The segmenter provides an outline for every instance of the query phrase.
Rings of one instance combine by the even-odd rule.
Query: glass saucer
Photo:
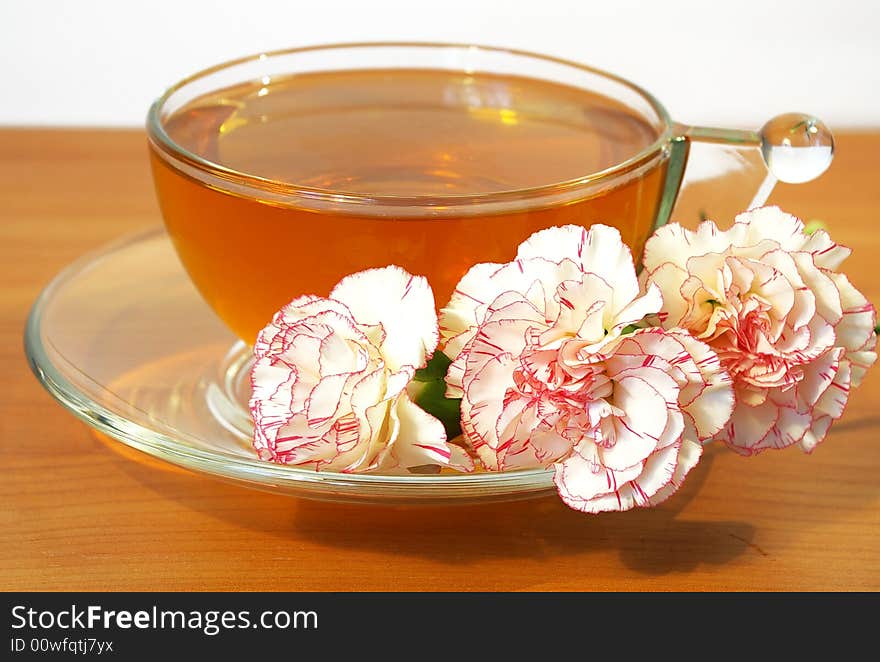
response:
[[[407,476],[356,475],[306,470],[264,462],[257,459],[250,445],[250,419],[244,407],[248,396],[247,364],[250,350],[229,331],[201,299],[180,264],[165,231],[156,229],[115,243],[82,258],[60,273],[44,290],[32,308],[25,331],[25,349],[34,373],[57,400],[94,429],[134,448],[181,467],[262,490],[315,499],[373,503],[446,503],[520,499],[544,495],[553,490],[552,473],[544,470],[462,474],[423,474]]]

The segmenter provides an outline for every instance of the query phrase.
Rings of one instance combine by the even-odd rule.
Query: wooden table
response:
[[[438,508],[368,507],[309,502],[251,491],[180,470],[103,443],[44,392],[27,367],[20,338],[28,308],[40,290],[67,262],[107,241],[159,222],[141,132],[0,130],[0,244],[3,272],[0,288],[0,373],[5,387],[0,422],[0,590],[531,590],[880,589],[880,369],[876,369],[851,399],[847,415],[812,457],[793,449],[744,459],[721,447],[709,452],[678,494],[658,509],[587,517],[567,509],[555,497],[518,503]],[[874,303],[880,303],[880,279],[876,276],[880,251],[880,133],[840,135],[837,161],[821,180],[799,187],[780,187],[773,199],[800,217],[826,219],[836,239],[857,249],[846,265],[852,280]]]

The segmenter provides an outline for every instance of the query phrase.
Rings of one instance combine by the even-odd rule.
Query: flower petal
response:
[[[530,302],[538,309],[543,311],[547,319],[554,319],[558,313],[558,306],[553,297],[559,284],[567,280],[578,280],[582,275],[581,270],[571,260],[563,260],[560,264],[539,257],[500,265],[488,263],[473,266],[459,283],[449,302],[440,312],[439,324],[443,335],[444,351],[449,358],[454,360],[472,338],[478,325],[483,323],[497,300],[507,293]]]
[[[595,223],[588,229],[573,225],[549,228],[536,233],[520,245],[516,259],[524,260],[535,258],[541,258],[554,262],[569,260],[578,266],[581,271],[591,273],[614,285],[614,295],[616,300],[625,303],[637,298],[639,290],[630,248],[623,243],[619,231],[615,228]],[[616,311],[619,306],[612,306]]]
[[[763,241],[769,240],[777,242],[784,250],[796,250],[802,246],[804,224],[798,218],[781,210],[775,206],[766,206],[747,211],[737,215],[733,221],[745,231],[745,235],[738,239],[737,245],[744,246],[756,245]]]
[[[688,441],[684,458],[679,459],[684,445],[680,442],[653,453],[635,475],[631,472],[606,474],[607,482],[618,479],[615,489],[608,489],[589,497],[590,492],[596,492],[600,476],[591,472],[589,464],[577,455],[557,465],[555,481],[561,497],[565,503],[576,510],[593,513],[628,510],[636,506],[651,506],[662,501],[676,491],[684,477],[700,458],[701,450],[698,444]]]
[[[602,466],[593,456],[581,454],[589,449],[582,448],[580,453],[575,453],[555,465],[554,481],[562,499],[569,507],[585,512],[598,512],[610,510],[625,510],[634,506],[630,492],[625,499],[619,489],[629,481],[638,477],[643,467],[639,464],[622,471],[615,471]]]
[[[769,401],[765,401],[765,403],[754,407],[741,403],[735,408],[730,420],[719,435],[730,447],[746,455],[758,452],[762,448],[761,444],[774,428],[779,418],[779,408]]]
[[[682,403],[685,414],[690,417],[695,426],[695,435],[702,440],[709,439],[719,432],[731,417],[735,404],[734,393],[730,376],[722,367],[717,355],[708,345],[685,333],[675,333],[676,337],[686,349],[699,371],[702,382],[695,397]],[[689,389],[683,388],[683,398],[690,398]]]
[[[449,338],[459,336],[481,322],[487,306],[500,295],[499,289],[490,277],[504,265],[492,263],[480,263],[471,267],[458,283],[449,303],[440,312],[440,328],[441,336],[446,344],[446,354],[453,360],[469,338],[463,338],[455,352],[448,347]]]
[[[613,404],[625,413],[622,417],[615,417],[613,421],[615,436],[614,445],[599,452],[603,465],[613,470],[623,470],[644,461],[658,446],[667,423],[669,413],[666,399],[658,391],[654,386],[654,382],[649,382],[639,377],[625,377],[615,383]]]
[[[663,306],[663,297],[660,289],[655,283],[648,283],[645,295],[638,296],[616,312],[613,322],[612,328],[618,332],[624,327],[641,322],[645,317],[659,312]]]
[[[841,319],[835,328],[838,344],[847,349],[855,351],[863,347],[876,336],[874,329],[877,319],[875,309],[859,291],[853,286],[844,274],[834,273],[831,277],[840,294],[842,313]]]
[[[349,382],[350,374],[342,374],[330,375],[321,379],[311,392],[306,403],[306,410],[309,426],[315,426],[321,424],[334,416],[338,410],[345,386]]]
[[[837,270],[845,259],[851,254],[851,250],[832,241],[828,233],[824,230],[817,230],[807,236],[806,240],[799,250],[810,253],[813,256],[816,266],[822,269],[833,270]]]
[[[703,221],[694,232],[676,223],[671,223],[657,229],[646,243],[643,261],[644,266],[650,273],[665,263],[670,263],[685,270],[690,256],[711,253],[723,253],[731,244],[731,238],[711,221]]]
[[[447,443],[445,430],[441,422],[420,408],[404,392],[397,399],[391,413],[399,420],[399,435],[383,452],[375,468],[383,473],[408,473],[409,469],[426,465],[440,465],[464,471],[473,471],[473,461],[461,447]]]
[[[655,284],[661,292],[663,305],[657,310],[662,310],[663,314],[659,320],[664,329],[678,326],[688,310],[687,301],[681,293],[681,288],[689,276],[688,272],[683,268],[671,262],[664,262],[651,271],[644,270],[642,277],[646,287],[650,284]]]
[[[420,276],[414,276],[396,265],[383,268],[363,271],[345,278],[331,291],[331,298],[344,304],[350,309],[356,321],[363,325],[382,325],[386,335],[380,350],[390,370],[398,370],[404,366],[423,367],[436,348],[439,338],[438,326],[433,293],[426,279]]]
[[[465,396],[462,402],[462,412],[463,426],[467,425],[468,438],[476,451],[485,445],[494,452],[500,445],[496,429],[496,424],[502,413],[506,391],[513,380],[513,375],[518,363],[511,354],[501,353],[489,357],[473,375],[465,378]]]
[[[690,440],[684,440],[678,452],[677,463],[671,480],[663,486],[649,498],[648,505],[653,506],[663,502],[679,489],[684,479],[691,469],[696,466],[702,454],[702,447],[700,444]]]

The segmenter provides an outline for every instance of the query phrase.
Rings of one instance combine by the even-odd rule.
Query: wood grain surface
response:
[[[693,590],[880,590],[880,369],[875,369],[853,395],[845,418],[811,457],[793,449],[744,459],[723,448],[712,448],[678,494],[657,509],[592,516],[571,512],[555,498],[505,504],[423,508],[338,505],[304,501],[252,491],[177,469],[102,440],[55,402],[31,375],[22,351],[22,330],[29,307],[41,288],[68,262],[107,241],[160,222],[147,165],[144,135],[138,131],[0,130],[0,370],[4,387],[0,418],[0,589],[6,590]],[[853,281],[874,303],[880,302],[878,212],[880,208],[880,134],[839,135],[838,156],[829,172],[813,184],[779,188],[772,199],[800,217],[825,219],[837,240],[856,249],[845,266]]]

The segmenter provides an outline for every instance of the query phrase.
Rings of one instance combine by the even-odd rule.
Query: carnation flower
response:
[[[410,468],[433,464],[470,471],[473,462],[462,448],[448,444],[442,423],[411,402],[406,390],[417,368],[423,367],[439,342],[433,294],[426,280],[396,267],[368,270],[344,278],[326,299],[313,296],[300,297],[281,309],[257,338],[252,376],[253,395],[249,402],[255,426],[254,446],[262,459],[326,471],[404,473]]]
[[[703,222],[694,233],[674,223],[659,229],[646,245],[643,277],[648,286],[659,286],[663,293],[663,327],[684,327],[695,337],[711,345],[733,379],[737,404],[733,416],[717,437],[744,455],[799,443],[805,451],[812,451],[825,437],[832,422],[843,414],[851,387],[858,385],[867,369],[876,361],[875,310],[837,269],[851,251],[834,243],[822,229],[807,236],[800,220],[772,206],[740,214],[731,229],[722,232],[712,221]]]
[[[447,355],[454,359],[447,376],[448,396],[461,398],[462,429],[487,469],[496,470],[554,466],[556,484],[563,500],[574,509],[595,512],[653,505],[672,494],[702,454],[699,440],[714,436],[727,420],[733,403],[731,387],[713,351],[681,330],[633,329],[634,325],[663,306],[659,290],[655,285],[641,294],[629,250],[621,241],[618,230],[597,224],[588,231],[573,225],[537,233],[521,245],[516,259],[508,264],[478,264],[463,277],[447,307],[441,311],[441,331]]]

